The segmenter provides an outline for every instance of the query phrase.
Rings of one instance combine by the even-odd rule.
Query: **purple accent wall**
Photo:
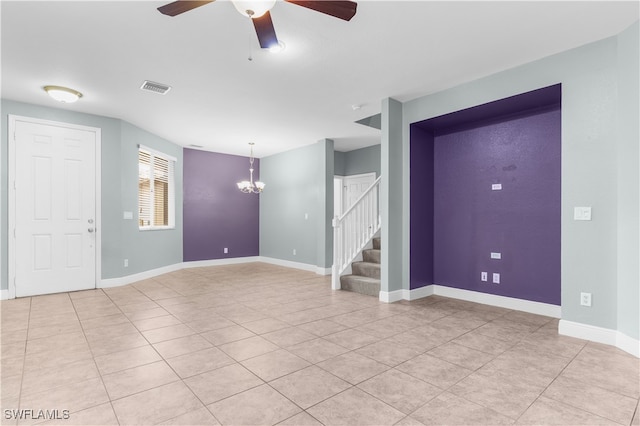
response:
[[[484,109],[480,120],[448,116],[446,120],[439,118],[413,124],[411,130],[411,289],[433,283],[446,286],[557,305],[561,304],[560,261],[561,158],[561,112],[559,104],[560,86],[553,86],[547,107],[539,97],[533,110],[517,109],[513,114],[495,103],[487,105],[504,115],[492,116]],[[433,196],[431,201],[423,185],[433,178]],[[501,273],[501,284],[493,284],[491,280],[493,272]],[[502,260],[490,260],[490,252],[502,252]],[[489,282],[480,282],[481,271],[488,272]],[[502,183],[502,191],[493,191],[490,186],[495,183]],[[432,221],[428,219],[432,207]],[[515,99],[509,98],[512,107]]]
[[[249,158],[245,157],[188,149],[184,149],[184,170],[183,174],[184,196],[183,212],[184,218],[183,252],[184,261],[190,261],[253,256],[259,255],[259,195],[241,193],[237,188],[236,182],[249,179]],[[254,161],[254,179],[259,180],[259,158]],[[229,248],[229,254],[222,253],[225,247]]]
[[[434,282],[434,261],[433,252],[434,226],[434,175],[433,171],[434,157],[434,137],[432,131],[423,129],[415,124],[411,126],[410,141],[411,154],[410,159],[410,201],[411,234],[410,243],[410,289],[417,288]]]
[[[434,186],[434,283],[454,287],[541,302],[560,305],[560,110],[555,110],[440,136],[435,138]],[[491,284],[492,273],[501,273],[501,284]],[[489,283],[479,281],[481,270],[489,273]],[[502,260],[490,260],[490,252],[502,252]],[[502,190],[493,192],[490,186],[495,183],[502,183]]]

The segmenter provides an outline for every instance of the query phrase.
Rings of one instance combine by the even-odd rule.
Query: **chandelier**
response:
[[[258,193],[262,192],[266,184],[257,180],[254,184],[253,178],[253,174],[254,170],[253,165],[254,160],[253,153],[253,147],[254,143],[249,143],[250,147],[250,160],[249,158],[250,166],[250,181],[242,181],[237,183],[238,188],[244,193]]]

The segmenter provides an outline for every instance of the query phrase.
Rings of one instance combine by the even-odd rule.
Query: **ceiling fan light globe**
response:
[[[231,0],[238,12],[245,16],[252,18],[258,18],[264,15],[268,11],[272,9],[276,2],[276,0],[252,0],[248,1],[238,0]]]

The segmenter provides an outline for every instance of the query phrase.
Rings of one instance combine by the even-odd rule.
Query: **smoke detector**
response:
[[[141,90],[148,91],[164,95],[165,94],[171,89],[171,87],[167,85],[159,83],[146,80],[145,80],[141,87],[140,88]]]

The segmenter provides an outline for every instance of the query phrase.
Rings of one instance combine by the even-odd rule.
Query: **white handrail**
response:
[[[378,231],[381,225],[379,205],[380,185],[381,177],[378,177],[370,187],[340,216],[336,216],[333,220],[334,233],[333,248],[332,289],[340,289],[340,276]]]

